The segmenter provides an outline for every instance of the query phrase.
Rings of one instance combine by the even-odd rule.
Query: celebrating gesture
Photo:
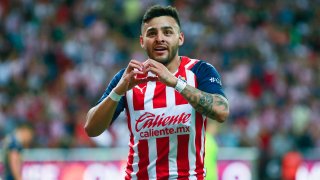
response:
[[[179,56],[178,49],[184,42],[184,35],[181,31],[180,22],[176,8],[170,7],[153,6],[144,15],[141,28],[140,45],[146,52],[148,59],[143,62],[136,60],[131,60],[126,68],[117,73],[96,105],[89,110],[85,127],[88,136],[98,136],[111,125],[121,112],[125,109],[127,116],[128,129],[130,133],[129,152],[125,179],[185,179],[191,178],[204,179],[205,175],[204,161],[205,127],[207,120],[215,120],[222,123],[227,119],[229,112],[228,102],[223,91],[220,76],[214,67],[204,61],[183,56]]]

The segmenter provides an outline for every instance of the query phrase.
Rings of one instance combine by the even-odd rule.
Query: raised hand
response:
[[[150,81],[154,81],[157,80],[157,77],[151,77],[141,78],[137,78],[138,73],[139,74],[143,74],[148,73],[145,71],[144,64],[136,60],[131,60],[128,65],[121,79],[118,84],[115,88],[115,92],[120,95],[126,94],[124,93],[129,90],[138,84]]]
[[[167,85],[167,86],[174,87],[177,83],[177,77],[176,77],[168,70],[166,66],[163,65],[163,64],[151,59],[149,59],[143,63],[144,69],[143,68],[144,73],[151,72],[157,76],[158,80]]]

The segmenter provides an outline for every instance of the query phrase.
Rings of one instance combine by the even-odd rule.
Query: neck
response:
[[[171,73],[175,73],[179,67],[180,63],[180,57],[177,55],[176,55],[173,60],[169,62],[169,63],[165,65],[167,68]]]
[[[18,142],[22,144],[22,138],[23,138],[21,133],[17,131],[15,132],[15,136]]]

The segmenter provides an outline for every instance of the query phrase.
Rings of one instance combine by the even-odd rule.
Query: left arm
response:
[[[206,116],[211,119],[216,120],[219,122],[224,122],[227,118],[229,114],[229,107],[227,99],[222,96],[218,94],[212,94],[204,92],[189,85],[187,85],[183,91],[181,93],[184,98],[194,107],[196,111]]]
[[[21,155],[17,150],[13,150],[11,151],[10,151],[8,155],[9,157],[8,156],[9,161],[9,165],[15,180],[22,180],[21,173],[22,166]]]
[[[187,85],[181,93],[184,98],[194,107],[196,111],[206,116],[211,119],[216,120],[219,122],[224,122],[227,118],[229,114],[229,107],[227,99],[222,96],[218,94],[213,94],[202,91],[189,85]],[[146,71],[150,71],[157,75],[160,81],[168,86],[173,87],[177,86],[178,78],[173,75],[164,65],[156,61],[150,59],[145,63]]]

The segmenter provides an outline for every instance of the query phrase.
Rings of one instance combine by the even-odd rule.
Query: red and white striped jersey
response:
[[[125,179],[204,179],[205,175],[204,161],[205,151],[205,130],[207,118],[199,113],[184,99],[180,93],[162,83],[158,81],[148,81],[150,82],[139,84],[127,92],[123,100],[119,102],[119,106],[125,106],[128,119],[128,127],[130,134],[129,151]],[[182,57],[180,65],[175,76],[186,80],[187,84],[197,88],[200,81],[203,84],[208,81],[215,90],[207,90],[224,95],[221,89],[221,83],[220,78],[213,66],[198,60]],[[111,82],[103,97],[101,99],[105,98],[118,82]],[[200,62],[207,68],[199,69],[192,68]],[[195,75],[204,73],[200,79]],[[118,106],[116,111],[122,110]],[[215,81],[213,83],[212,77]]]

